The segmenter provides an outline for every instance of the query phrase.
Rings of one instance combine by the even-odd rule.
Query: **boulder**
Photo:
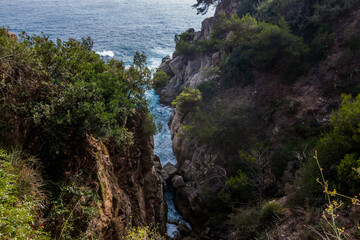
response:
[[[182,222],[182,223],[179,224],[177,228],[178,231],[180,232],[181,236],[185,236],[185,237],[189,236],[192,231],[191,230],[186,224]]]
[[[186,184],[185,183],[182,176],[176,175],[172,178],[171,182],[173,187],[176,188],[182,187]]]
[[[172,78],[174,75],[174,74],[171,69],[169,65],[169,64],[171,61],[171,60],[170,56],[167,56],[162,59],[162,63],[160,64],[159,69],[166,73],[168,75]]]
[[[178,170],[177,169],[174,165],[169,162],[164,165],[162,171],[161,169],[161,173],[165,181],[170,180],[173,176],[177,174]]]

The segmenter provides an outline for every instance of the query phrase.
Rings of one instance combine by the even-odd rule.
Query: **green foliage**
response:
[[[184,89],[182,93],[176,97],[176,98],[172,103],[173,106],[177,108],[176,109],[184,113],[189,111],[193,111],[198,104],[202,101],[202,95],[199,89],[193,89],[186,87],[184,87]]]
[[[207,81],[203,82],[197,87],[200,91],[202,94],[204,101],[207,101],[214,97],[214,95],[217,90],[219,83],[215,81]]]
[[[236,105],[236,104],[225,107],[218,103],[215,103],[211,110],[203,105],[196,110],[194,117],[194,125],[183,128],[185,135],[188,139],[196,139],[202,143],[206,143],[208,144],[212,142],[216,144],[216,146],[228,153],[236,153],[239,147],[249,144],[256,138],[259,133],[255,128],[260,126],[259,117],[255,115],[253,111],[244,105]]]
[[[48,220],[45,228],[51,231],[53,238],[58,239],[83,239],[87,236],[86,233],[90,220],[94,217],[98,215],[98,206],[97,206],[99,199],[98,195],[91,189],[86,187],[76,186],[74,179],[70,185],[64,185],[60,183],[54,184],[52,187],[52,195],[50,198],[51,207],[48,212],[47,215]]]
[[[266,202],[261,206],[260,217],[260,221],[264,223],[264,224],[273,222],[275,219],[279,219],[280,216],[283,215],[283,209],[281,206],[281,205],[274,201],[268,201],[270,202]]]
[[[259,1],[257,0],[243,0],[240,5],[238,10],[237,15],[240,17],[242,17],[248,14],[250,14],[252,17],[256,12],[257,8],[256,8]]]
[[[193,58],[194,57],[196,53],[209,53],[218,50],[217,46],[219,42],[216,38],[211,38],[210,40],[200,39],[201,40],[197,39],[194,40],[195,34],[194,32],[189,32],[187,31],[183,33],[178,35],[177,33],[175,36],[175,40],[176,46],[174,56],[184,55],[185,56],[189,58]]]
[[[346,195],[358,194],[360,192],[359,181],[353,168],[357,168],[359,165],[358,157],[360,153],[360,137],[359,133],[360,105],[360,94],[354,99],[349,95],[342,95],[342,107],[336,112],[332,114],[330,121],[331,123],[330,130],[322,136],[317,146],[319,163],[324,170],[324,176],[328,183],[330,189],[334,188]],[[318,168],[316,161],[312,157],[299,173],[299,182],[296,184],[300,186],[299,194],[300,199],[306,198],[314,204],[321,204],[321,186],[316,182],[316,178],[320,178]]]
[[[194,32],[185,32],[183,33],[178,35],[177,33],[175,36],[175,45],[176,43],[175,51],[174,56],[183,55],[190,57],[194,57],[193,56],[196,51],[196,47],[193,43],[194,38],[195,34]]]
[[[356,157],[357,153],[354,153],[350,154],[346,154],[337,167],[337,172],[339,179],[341,182],[346,183],[346,185],[350,187],[349,192],[354,193],[358,190],[358,185],[359,187],[360,181],[359,175],[356,171],[356,169],[360,168],[360,159]]]
[[[165,72],[160,69],[158,69],[153,78],[152,84],[154,89],[161,89],[165,87],[169,82],[170,78]]]
[[[11,39],[3,33],[0,37],[0,56],[1,62],[0,69],[3,74],[0,77],[1,98],[0,103],[0,136],[3,144],[11,146],[21,146],[25,145],[41,157],[46,155],[48,169],[58,170],[63,156],[69,148],[82,142],[88,134],[104,141],[109,140],[115,141],[119,145],[125,145],[132,144],[132,135],[126,126],[129,117],[133,116],[135,108],[139,114],[147,114],[147,103],[143,97],[144,93],[150,82],[150,70],[145,67],[146,61],[146,55],[139,53],[135,53],[133,65],[126,69],[122,61],[111,60],[107,63],[91,50],[92,42],[90,38],[77,41],[73,39],[63,42],[59,40],[53,42],[45,36],[35,36],[31,37],[23,34],[19,43]]]
[[[279,220],[279,217],[283,214],[283,210],[281,206],[277,203],[273,201],[263,203],[261,206],[257,206],[245,207],[236,209],[233,213],[229,215],[230,217],[229,223],[234,226],[237,231],[237,233],[241,235],[243,239],[248,239],[259,238],[266,229],[271,227],[271,224],[277,220]],[[259,212],[259,208],[261,209]]]
[[[257,232],[259,231],[260,220],[260,216],[259,211],[256,207],[248,207],[246,208],[242,208],[236,209],[233,213],[229,215],[230,217],[229,223],[234,226],[237,230],[238,234],[240,234],[240,232],[244,239],[251,239],[257,236]]]
[[[39,194],[40,192],[39,179],[35,171],[34,171],[24,164],[23,160],[19,159],[19,154],[16,153],[8,155],[1,148],[0,153],[0,234],[0,239],[50,239],[47,233],[43,230],[39,221],[39,217],[44,199],[43,194]]]
[[[231,177],[227,179],[226,184],[230,189],[231,194],[232,198],[237,200],[238,201],[242,202],[246,202],[253,198],[252,189],[252,187],[249,179],[247,175],[242,170],[238,170],[237,175]]]
[[[274,24],[258,21],[249,15],[240,18],[234,15],[229,19],[223,16],[214,31],[214,37],[221,37],[222,32],[232,31],[232,35],[223,41],[223,47],[230,49],[234,49],[222,65],[222,69],[223,77],[226,82],[233,81],[245,81],[246,84],[251,77],[252,69],[256,69],[271,72],[276,74],[280,73],[286,79],[290,81],[294,79],[305,71],[306,67],[303,63],[308,51],[308,47],[303,43],[302,39],[292,34],[289,27],[283,19],[276,24]]]
[[[128,231],[126,236],[120,239],[129,240],[165,240],[166,238],[160,234],[157,230],[157,229],[152,226],[147,226],[143,227],[131,227]]]
[[[315,62],[321,60],[325,55],[329,49],[331,42],[332,42],[333,34],[331,34],[324,28],[319,28],[318,32],[316,36],[312,41],[310,45],[309,57],[309,60]]]

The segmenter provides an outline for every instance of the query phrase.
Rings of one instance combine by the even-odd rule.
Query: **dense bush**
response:
[[[250,109],[243,105],[233,105],[225,107],[218,103],[216,103],[214,107],[210,110],[204,106],[202,106],[195,111],[194,118],[194,125],[190,126],[185,126],[183,130],[185,130],[185,134],[190,139],[196,138],[198,140],[202,143],[207,143],[214,142],[220,148],[228,152],[234,153],[240,145],[249,143],[252,141],[256,134],[255,126],[258,120],[258,118],[252,114]]]
[[[184,89],[182,93],[176,97],[176,98],[172,103],[173,106],[177,108],[176,109],[184,113],[186,112],[195,110],[196,106],[202,101],[202,95],[199,89],[192,89],[188,87],[184,87]]]
[[[207,101],[213,98],[215,93],[217,90],[219,86],[219,83],[216,81],[206,81],[204,82],[203,82],[197,87],[200,91],[202,94],[204,100]]]
[[[159,233],[153,226],[147,226],[143,227],[132,227],[127,231],[127,235],[120,239],[127,240],[165,240],[166,238]]]
[[[322,136],[316,147],[318,151],[318,159],[320,164],[323,169],[325,179],[328,181],[329,189],[335,189],[344,194],[349,195],[358,194],[360,191],[358,174],[353,170],[360,167],[359,155],[360,153],[360,136],[359,132],[360,106],[360,94],[354,99],[349,95],[343,95],[341,108],[331,116],[330,122],[331,122],[330,130]],[[300,169],[299,176],[300,176],[298,184],[300,188],[298,193],[299,199],[307,199],[313,203],[317,204],[321,203],[321,185],[317,183],[316,178],[320,178],[320,173],[315,159],[311,158],[304,168]]]
[[[149,85],[150,71],[145,67],[146,57],[142,54],[136,53],[133,64],[127,69],[122,61],[111,60],[106,64],[92,49],[92,42],[90,38],[79,41],[72,39],[65,42],[58,40],[54,43],[45,36],[36,36],[30,37],[24,34],[19,42],[15,41],[8,37],[5,31],[0,30],[0,55],[1,63],[0,68],[2,72],[0,90],[1,90],[0,111],[1,144],[9,146],[26,146],[40,156],[45,155],[47,160],[46,164],[59,163],[58,159],[64,159],[61,155],[66,153],[68,148],[79,143],[88,135],[92,135],[102,140],[113,140],[119,145],[132,144],[132,136],[126,127],[127,119],[133,115],[134,109],[141,114],[147,114],[147,104],[143,97],[144,92]]]
[[[222,44],[225,49],[229,49],[230,53],[228,57],[222,65],[222,71],[223,77],[227,82],[232,81],[249,81],[252,69],[256,69],[283,75],[284,80],[292,80],[301,74],[306,70],[306,65],[303,64],[309,48],[303,43],[302,39],[292,34],[289,27],[283,19],[277,24],[273,24],[259,21],[249,15],[240,18],[234,15],[229,19],[223,16],[215,29],[214,36],[221,37],[221,33],[231,31],[230,37],[224,39]]]
[[[163,88],[169,83],[170,77],[170,76],[165,73],[165,72],[160,69],[158,69],[156,73],[154,75],[152,83],[153,87],[156,90],[154,91],[158,91]]]
[[[188,57],[193,57],[196,51],[196,47],[193,42],[195,34],[194,32],[183,32],[185,33],[175,35],[175,45],[176,43],[175,51],[174,55],[176,56],[180,55],[184,55]]]
[[[0,232],[0,239],[50,239],[49,235],[43,230],[44,227],[40,221],[41,213],[45,199],[43,194],[40,189],[41,185],[41,180],[38,175],[38,173],[25,164],[27,163],[25,162],[34,164],[34,158],[29,158],[25,160],[19,152],[15,152],[7,155],[4,150],[0,149]]]
[[[50,232],[52,239],[73,239],[84,238],[91,219],[98,214],[98,199],[97,191],[84,177],[90,169],[77,170],[88,163],[73,161],[88,150],[85,146],[90,136],[102,140],[120,151],[133,143],[132,131],[134,119],[140,119],[139,126],[145,139],[154,133],[155,127],[144,96],[146,89],[150,87],[150,72],[146,65],[146,55],[135,53],[133,64],[126,67],[122,61],[111,60],[106,62],[92,50],[93,41],[89,38],[78,41],[73,39],[52,41],[46,36],[30,36],[22,34],[19,41],[8,36],[5,28],[0,30],[0,146],[10,149],[16,147],[22,148],[25,153],[37,156],[44,167],[43,176],[47,183],[44,187],[49,200],[44,213],[47,219],[40,222],[46,231]],[[15,168],[12,163],[7,163],[1,154],[0,173],[0,195],[1,214],[0,233],[0,238],[19,239],[46,239],[47,235],[42,233],[35,211],[39,211],[44,195],[34,187],[31,168]],[[89,159],[84,157],[84,162]]]
[[[273,201],[268,201],[259,206],[252,206],[248,207],[238,208],[230,215],[229,223],[234,226],[239,236],[241,235],[240,239],[254,239],[252,238],[261,239],[264,237],[264,233],[275,221],[280,219],[279,217],[283,214],[283,210],[281,206],[277,203]]]

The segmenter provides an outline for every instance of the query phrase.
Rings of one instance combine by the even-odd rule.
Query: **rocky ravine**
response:
[[[173,150],[178,162],[177,166],[177,173],[173,178],[169,178],[175,189],[175,204],[185,219],[189,221],[196,232],[205,234],[209,231],[204,231],[203,225],[208,221],[208,209],[212,208],[212,202],[208,202],[203,197],[204,191],[216,192],[225,187],[226,177],[226,171],[222,163],[224,162],[223,156],[212,146],[189,143],[181,137],[181,126],[192,123],[192,115],[175,111],[170,119],[169,126],[171,131],[173,144]],[[221,52],[216,52],[211,54],[197,54],[194,58],[190,59],[185,56],[177,56],[172,59],[168,56],[163,59],[160,69],[172,77],[169,84],[160,92],[160,102],[169,105],[182,91],[184,87],[195,88],[205,81],[209,81],[218,77],[217,73],[209,73],[209,69],[220,65],[221,56]],[[208,18],[203,21],[201,31],[195,33],[195,39],[209,39],[214,19],[224,12],[228,15],[236,13],[240,1],[232,0],[230,1],[222,1],[217,7],[214,17]],[[186,31],[192,33],[195,29],[190,29]],[[184,180],[184,184],[180,183]]]

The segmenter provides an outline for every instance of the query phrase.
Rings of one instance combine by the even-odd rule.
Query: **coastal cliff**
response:
[[[153,153],[153,142],[152,138],[146,139],[142,137],[143,133],[139,130],[141,125],[140,119],[133,119],[129,127],[134,134],[135,141],[133,145],[125,150],[119,149],[113,145],[106,145],[92,138],[88,138],[88,146],[85,154],[86,158],[82,160],[76,160],[84,165],[73,168],[74,174],[81,169],[88,169],[89,176],[94,176],[94,179],[89,180],[98,189],[102,201],[98,205],[100,212],[99,217],[96,217],[90,221],[87,232],[90,234],[98,235],[100,239],[118,239],[125,236],[130,228],[136,226],[141,227],[152,226],[157,228],[162,234],[166,234],[167,210],[167,205],[164,198],[164,182],[160,174],[160,165],[159,160]]]
[[[360,63],[358,56],[350,54],[351,43],[359,33],[360,11],[358,4],[344,10],[333,18],[321,15],[321,20],[315,24],[310,22],[310,18],[319,13],[311,12],[316,6],[308,5],[295,1],[283,6],[272,5],[278,15],[272,15],[262,11],[265,3],[251,9],[254,19],[252,23],[246,22],[251,15],[241,14],[246,3],[236,0],[223,0],[217,5],[214,17],[205,19],[199,32],[189,29],[178,37],[177,48],[172,57],[165,57],[159,68],[172,78],[160,93],[160,102],[170,105],[176,98],[176,108],[169,123],[172,136],[174,154],[178,160],[177,169],[185,183],[175,187],[175,202],[179,211],[198,233],[208,232],[204,236],[228,239],[248,239],[254,236],[249,222],[243,225],[245,230],[241,231],[241,224],[234,228],[234,214],[223,217],[224,212],[231,213],[231,206],[239,208],[239,214],[247,214],[246,210],[241,210],[242,204],[260,210],[267,200],[277,198],[277,204],[286,209],[285,214],[288,219],[305,219],[303,214],[297,217],[288,211],[289,204],[294,200],[294,184],[300,184],[299,175],[304,174],[304,170],[296,171],[306,165],[321,133],[329,127],[332,112],[338,108],[341,102],[340,94],[345,93],[356,95],[359,77],[355,72]],[[267,24],[284,24],[276,21],[286,21],[285,31],[293,32],[292,42],[305,41],[304,47],[298,42],[299,53],[282,60],[281,51],[287,46],[277,47],[277,40],[259,50],[259,58],[266,58],[270,51],[276,52],[277,56],[261,62],[255,52],[252,58],[245,55],[248,48],[257,49],[256,45],[242,46],[248,44],[239,41],[251,41],[251,35],[245,35],[247,30],[246,26],[237,31],[236,27],[246,24]],[[303,226],[295,225],[293,231],[286,231],[284,227],[279,227],[277,231],[283,238],[298,239],[306,230]],[[183,102],[188,101],[186,110],[179,104],[184,88],[199,89],[202,95],[201,101],[189,99],[189,90],[183,95]],[[320,24],[332,27],[326,29],[326,35],[321,35]],[[287,71],[286,61],[299,61]],[[291,15],[295,5],[299,8],[299,16]],[[306,220],[309,225],[318,220],[319,215],[310,220]],[[305,27],[300,24],[305,19],[310,23]],[[290,222],[280,220],[277,224],[286,225]],[[241,20],[231,18],[232,14],[237,14]],[[246,58],[248,62],[240,62],[241,57]],[[301,31],[301,39],[295,34]],[[218,41],[214,48],[211,43]],[[276,238],[276,233],[268,235]],[[309,36],[310,30],[315,35]],[[228,30],[223,30],[233,24]],[[257,231],[262,228],[257,226]]]
[[[144,90],[149,83],[149,71],[145,65],[146,56],[137,52],[134,57],[134,64],[127,69],[122,61],[112,60],[108,62],[103,61],[92,49],[93,41],[89,38],[78,41],[70,38],[67,42],[59,40],[55,43],[45,36],[29,36],[24,33],[19,39],[2,27],[0,31],[0,69],[1,73],[0,130],[1,173],[8,177],[3,179],[1,193],[4,199],[1,203],[2,215],[0,236],[7,239],[121,239],[130,235],[135,237],[144,232],[146,236],[150,234],[166,235],[167,207],[164,196],[164,180],[160,174],[161,166],[158,157],[154,155],[153,135],[156,128],[144,97]],[[14,206],[22,206],[26,210],[13,211]]]

